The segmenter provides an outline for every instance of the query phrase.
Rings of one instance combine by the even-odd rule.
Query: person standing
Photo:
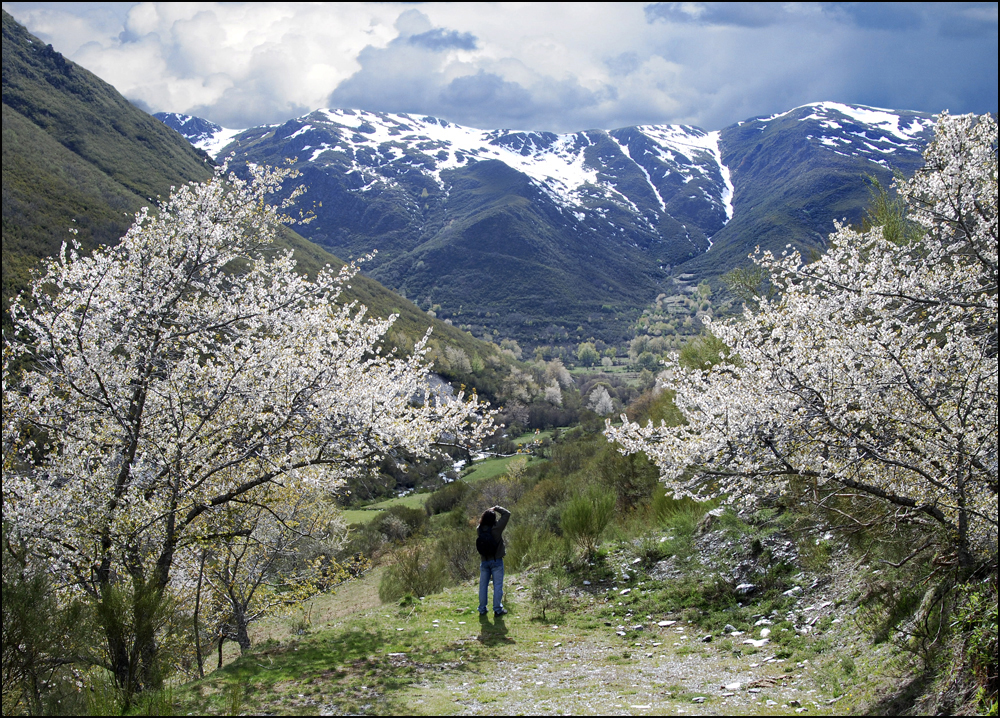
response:
[[[489,583],[492,577],[494,590],[493,603],[494,615],[498,617],[508,614],[502,603],[503,589],[505,547],[502,535],[512,513],[501,506],[495,506],[483,512],[478,529],[476,547],[481,556],[479,596],[479,614],[484,617],[487,613],[487,603]]]

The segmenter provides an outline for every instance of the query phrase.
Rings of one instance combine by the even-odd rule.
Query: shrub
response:
[[[391,507],[383,512],[372,522],[375,529],[384,534],[392,540],[401,540],[412,534],[416,533],[423,529],[427,522],[427,513],[421,510],[398,505]]]
[[[392,561],[384,573],[379,586],[379,597],[382,602],[396,601],[408,594],[415,596],[425,596],[441,591],[446,583],[447,572],[443,561],[420,545],[416,544],[402,548],[395,552]]]
[[[614,511],[615,499],[614,495],[597,487],[591,487],[587,492],[572,499],[562,513],[561,526],[564,534],[585,552],[588,557],[592,557],[596,551],[597,543],[601,534],[610,522]]]
[[[465,581],[477,575],[480,558],[476,548],[476,533],[469,525],[462,527],[446,529],[440,533],[435,546],[436,555],[442,562],[451,578],[456,581]]]
[[[615,492],[619,510],[623,512],[629,511],[650,498],[658,484],[659,474],[658,468],[642,454],[623,455],[612,446],[608,446],[602,452],[597,462],[597,467],[604,483]]]
[[[559,551],[560,540],[548,530],[528,524],[518,524],[508,529],[504,535],[506,549],[505,562],[505,568],[512,573],[521,571],[533,565],[551,560]]]
[[[440,513],[446,513],[450,511],[461,502],[469,490],[468,484],[460,481],[456,481],[434,492],[428,499],[425,505],[426,511],[429,516],[433,516]]]
[[[563,569],[553,568],[537,572],[532,578],[530,595],[533,603],[540,612],[542,619],[546,621],[546,611],[564,612],[569,606],[570,602],[569,597],[563,593],[570,585],[569,578]]]

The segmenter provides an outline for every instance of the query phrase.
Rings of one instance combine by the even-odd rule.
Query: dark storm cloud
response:
[[[481,71],[473,75],[456,78],[441,90],[440,96],[450,107],[464,107],[475,106],[481,108],[495,108],[515,106],[527,106],[533,103],[531,94],[519,84],[505,80],[497,74]]]
[[[477,49],[477,38],[469,32],[462,33],[452,30],[446,30],[442,28],[437,28],[429,31],[408,37],[407,42],[412,45],[418,45],[434,51],[453,49],[473,50]]]

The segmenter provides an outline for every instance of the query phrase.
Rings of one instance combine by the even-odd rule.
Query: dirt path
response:
[[[457,643],[478,644],[488,650],[473,664],[442,672],[423,669],[415,663],[413,682],[393,699],[398,705],[407,707],[415,714],[603,714],[630,715],[671,713],[693,715],[837,713],[829,696],[815,687],[808,662],[797,664],[777,658],[768,648],[749,656],[735,656],[730,642],[715,637],[707,644],[696,626],[678,620],[665,627],[647,618],[641,631],[619,631],[594,617],[601,601],[592,597],[589,605],[563,617],[564,624],[547,624],[515,610],[507,618],[478,621],[472,611],[438,623],[422,618],[429,633],[455,632]]]
[[[860,705],[884,682],[890,647],[870,647],[852,617],[858,606],[837,577],[799,574],[777,609],[764,616],[756,603],[715,617],[715,630],[705,628],[708,614],[679,605],[662,594],[672,579],[633,583],[628,589],[606,580],[582,581],[563,592],[571,597],[563,614],[550,612],[544,621],[528,598],[531,573],[509,575],[506,603],[511,615],[480,619],[475,610],[475,580],[422,599],[382,605],[377,596],[378,570],[332,595],[311,602],[309,629],[293,630],[301,621],[276,621],[259,629],[260,650],[189,688],[188,709],[218,713],[220,699],[235,685],[247,686],[247,712],[287,714],[471,714],[756,715],[843,714]],[[740,627],[717,628],[729,619]]]

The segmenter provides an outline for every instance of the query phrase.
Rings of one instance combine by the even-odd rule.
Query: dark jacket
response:
[[[493,537],[497,543],[497,549],[495,555],[495,559],[502,559],[505,555],[505,545],[502,536],[502,534],[510,518],[511,512],[504,508],[497,506],[496,511],[498,518],[496,523],[492,528]]]

